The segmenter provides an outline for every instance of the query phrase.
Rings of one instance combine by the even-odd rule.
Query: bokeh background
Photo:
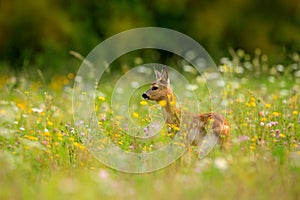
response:
[[[199,42],[206,49],[216,62],[222,57],[229,55],[229,49],[243,49],[251,54],[258,48],[268,55],[270,63],[288,62],[289,55],[300,50],[300,0],[268,0],[264,1],[256,0],[200,0],[146,0],[142,1],[134,0],[130,1],[120,0],[78,0],[74,1],[68,0],[0,0],[0,68],[18,69],[33,68],[57,70],[74,67],[74,57],[70,56],[69,51],[73,50],[85,56],[100,42],[113,35],[128,29],[146,26],[158,26],[177,30],[190,36]]]

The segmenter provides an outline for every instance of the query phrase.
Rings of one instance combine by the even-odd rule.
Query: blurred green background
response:
[[[258,47],[269,56],[270,62],[276,63],[285,61],[289,54],[300,50],[300,0],[268,0],[264,1],[256,0],[206,0],[202,1],[194,0],[146,0],[142,1],[134,0],[129,1],[121,0],[75,0],[0,0],[0,67],[5,68],[22,69],[20,68],[61,69],[71,67],[74,63],[74,58],[68,53],[71,49],[85,56],[97,45],[106,38],[128,29],[146,26],[156,26],[174,29],[186,34],[198,41],[209,53],[216,62],[223,56],[228,56],[230,48],[237,49],[241,48],[251,53]]]

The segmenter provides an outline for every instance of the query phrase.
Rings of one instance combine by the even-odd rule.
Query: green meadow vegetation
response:
[[[142,174],[127,174],[107,167],[91,155],[81,140],[80,133],[77,132],[72,113],[72,89],[76,74],[68,72],[62,75],[56,75],[50,80],[45,79],[41,71],[20,74],[6,73],[0,75],[1,100],[0,105],[0,199],[165,199],[300,199],[300,115],[299,111],[300,99],[300,58],[297,53],[290,55],[289,65],[269,65],[267,56],[257,49],[252,56],[242,50],[232,52],[232,56],[220,59],[218,66],[225,82],[223,96],[226,107],[224,111],[232,129],[232,149],[225,153],[216,146],[204,159],[197,159],[196,147],[191,147],[181,158],[170,165],[158,171]],[[114,88],[111,82],[103,81],[99,94],[94,100],[99,118],[99,127],[105,127],[110,141],[127,151],[137,148],[140,153],[154,151],[152,144],[147,143],[132,145],[122,133],[113,128],[117,122],[111,119],[113,114],[109,108],[110,102],[109,95]],[[183,74],[194,78],[193,86],[186,89],[201,94],[205,84],[197,79],[197,75],[182,70]],[[146,118],[142,109],[132,112],[132,117],[143,124]],[[152,106],[151,102],[143,101],[141,97],[138,101],[141,107]],[[161,140],[169,141],[170,135],[162,132]],[[108,79],[117,79],[114,75],[108,75]],[[199,95],[200,103],[203,97]]]
[[[0,0],[0,199],[147,199],[300,199],[300,15],[300,0],[291,0],[262,1],[258,0],[142,0],[109,0]],[[126,173],[107,167],[90,152],[91,147],[85,141],[87,133],[78,129],[85,122],[73,120],[72,95],[77,72],[82,62],[97,45],[109,38],[124,31],[142,27],[158,27],[176,30],[192,38],[204,47],[216,64],[224,81],[219,112],[226,116],[231,128],[232,148],[227,151],[221,151],[218,145],[202,159],[198,159],[197,147],[190,147],[183,156],[161,170],[140,174]],[[112,63],[102,76],[95,94],[95,112],[98,118],[96,126],[106,135],[105,139],[92,138],[93,147],[101,153],[106,144],[112,144],[126,152],[144,154],[153,152],[171,142],[173,137],[180,127],[168,127],[161,130],[153,140],[137,140],[125,132],[135,131],[131,124],[147,126],[153,117],[160,120],[161,114],[159,105],[142,99],[141,95],[149,88],[149,84],[138,88],[135,78],[144,79],[133,75],[128,83],[132,89],[130,99],[123,99],[112,109],[112,94],[125,92],[117,89],[116,84],[125,73],[138,66],[144,65],[153,70],[149,63],[160,63],[176,70],[190,82],[185,85],[173,78],[170,83],[176,94],[195,94],[201,112],[211,111],[210,91],[203,77],[188,63],[170,52],[154,49],[141,49],[121,56]],[[115,110],[126,104],[130,105],[129,120]],[[149,129],[138,129],[140,136],[147,136]],[[179,141],[172,144],[179,148],[186,148],[185,143]],[[182,101],[183,106],[192,106],[190,101]],[[108,51],[119,50],[117,44]]]

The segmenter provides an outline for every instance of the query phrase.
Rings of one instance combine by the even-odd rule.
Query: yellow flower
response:
[[[278,112],[274,112],[272,113],[274,117],[279,117],[280,113]]]
[[[59,137],[63,137],[63,134],[61,133],[57,133],[58,138]]]
[[[47,121],[47,125],[49,126],[53,126],[53,122],[49,121]]]
[[[97,98],[101,101],[105,101],[105,97],[101,96],[100,96]]]
[[[81,145],[77,142],[73,142],[73,145],[77,147],[79,147]]]
[[[251,145],[250,148],[250,150],[255,150],[255,146]]]
[[[175,125],[173,129],[176,131],[179,131],[180,129],[180,128],[176,126]]]
[[[74,78],[74,74],[72,73],[68,73],[67,77],[69,78],[67,79],[73,79]]]
[[[172,106],[176,104],[176,101],[172,101],[171,100],[170,105],[172,105]]]
[[[281,133],[280,132],[279,137],[283,138],[287,137],[283,134]]]
[[[43,135],[46,136],[51,136],[51,133],[48,131],[46,131],[46,133],[45,131]]]
[[[132,114],[134,118],[139,118],[139,114],[137,112],[133,112]]]
[[[228,72],[229,71],[229,67],[225,64],[224,63],[223,68],[224,72]]]
[[[123,145],[123,141],[121,139],[118,143],[119,145]]]
[[[258,139],[258,136],[256,134],[251,140],[254,142]]]
[[[168,103],[164,100],[162,100],[158,102],[160,106],[165,107],[167,104]]]
[[[147,147],[145,146],[141,149],[144,151],[148,150],[147,149]]]
[[[21,110],[25,110],[26,109],[26,105],[23,103],[17,103],[17,107]]]
[[[141,102],[140,100],[140,105],[145,106],[148,104],[147,101],[143,100]]]
[[[263,122],[266,122],[268,120],[266,119],[268,118],[265,117],[261,118],[262,123]]]
[[[298,115],[298,111],[296,110],[294,110],[293,113],[293,115]]]
[[[267,108],[270,108],[272,106],[270,105],[272,104],[269,103],[265,104],[266,109]]]

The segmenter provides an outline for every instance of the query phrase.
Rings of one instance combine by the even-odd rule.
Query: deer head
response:
[[[143,98],[147,100],[158,101],[156,102],[161,101],[163,100],[168,101],[170,97],[170,95],[173,95],[172,91],[170,87],[170,81],[168,77],[168,73],[166,69],[166,67],[163,67],[161,72],[157,71],[154,67],[154,71],[156,75],[156,81],[151,84],[150,89],[149,89],[144,93],[142,95]]]

